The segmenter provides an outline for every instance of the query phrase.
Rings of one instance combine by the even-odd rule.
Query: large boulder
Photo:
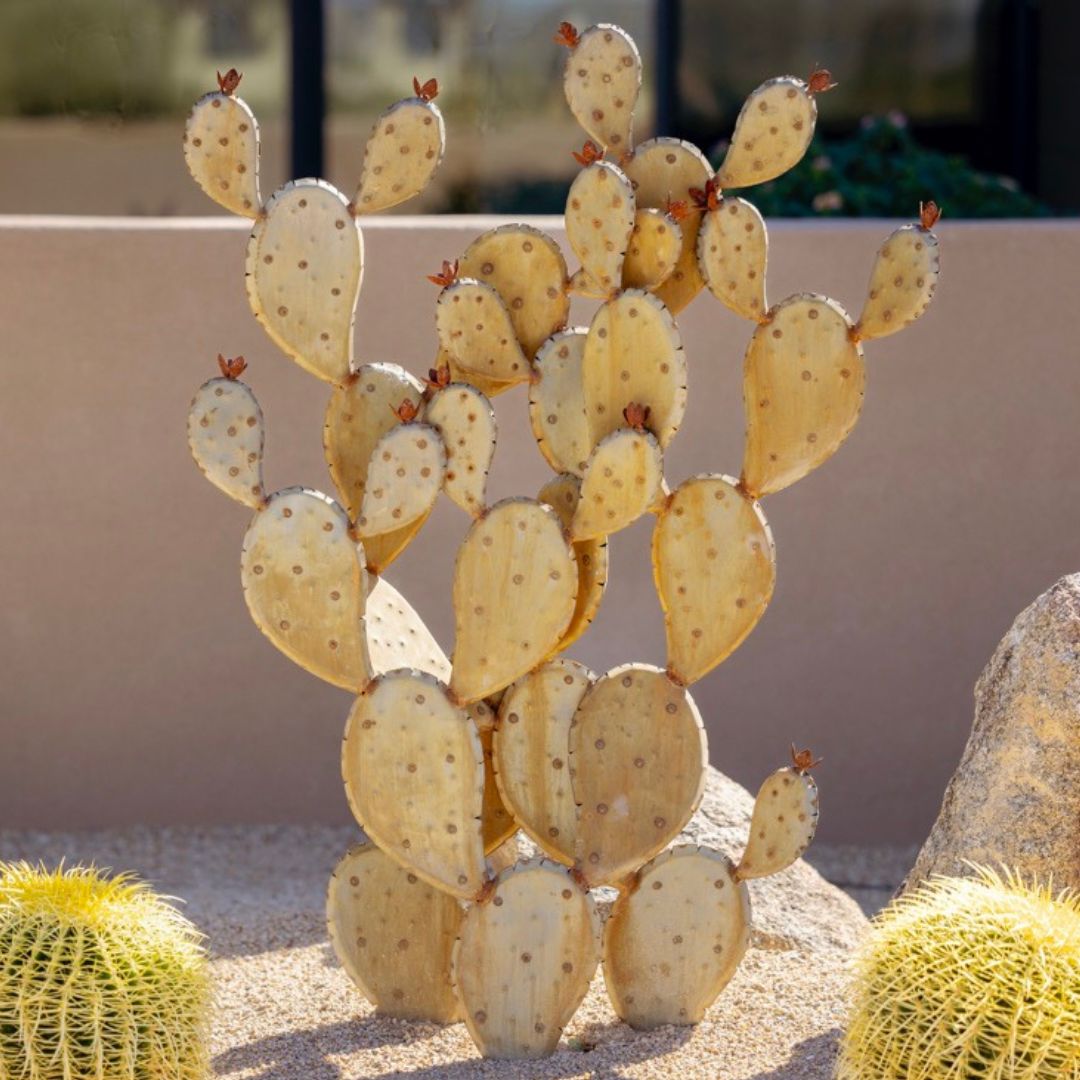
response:
[[[910,889],[933,874],[956,875],[968,872],[967,861],[1005,867],[1046,880],[1052,876],[1055,886],[1080,887],[1080,573],[1062,578],[1018,617],[976,684],[974,726],[961,761],[947,788],[941,811],[904,888]]]

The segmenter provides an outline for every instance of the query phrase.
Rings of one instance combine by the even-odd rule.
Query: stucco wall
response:
[[[0,825],[46,827],[147,822],[345,820],[347,812],[338,774],[338,744],[349,699],[281,658],[248,621],[236,573],[246,512],[205,484],[188,457],[184,433],[187,402],[220,351],[244,354],[268,419],[267,483],[328,486],[319,438],[327,388],[280,356],[249,314],[243,288],[244,225],[207,219],[86,220],[0,218],[0,464],[4,470],[0,525]],[[1080,256],[1080,223],[948,224],[942,225],[944,279],[933,309],[910,331],[868,346],[869,386],[864,416],[846,447],[819,472],[764,504],[778,543],[779,581],[769,613],[742,649],[693,689],[709,730],[712,761],[751,787],[797,741],[822,754],[822,835],[832,840],[917,840],[927,827],[969,728],[973,682],[1015,613],[1059,575],[1080,568],[1080,508],[1073,469],[1080,456],[1080,357],[1069,323]],[[491,221],[460,218],[396,218],[367,227],[368,271],[357,320],[357,355],[426,370],[434,354],[433,289],[423,277]],[[681,319],[691,367],[691,407],[666,463],[672,481],[702,470],[739,471],[742,431],[740,361],[750,328],[705,295]],[[857,311],[875,250],[890,223],[774,223],[769,296],[821,290]],[[613,580],[599,617],[573,654],[599,670],[629,660],[663,661],[661,621],[648,564],[649,522],[642,521],[612,542]],[[467,518],[443,499],[428,527],[389,574],[450,646],[449,569]],[[496,400],[502,430],[490,493],[535,492],[549,474],[531,438],[521,388]]]

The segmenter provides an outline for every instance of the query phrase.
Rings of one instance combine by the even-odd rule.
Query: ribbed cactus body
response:
[[[856,962],[853,984],[853,1011],[838,1067],[838,1080],[961,1080],[1074,1080],[1080,1076],[1080,901],[1071,896],[1053,897],[1051,891],[985,872],[975,878],[939,879],[892,906],[879,917]]]
[[[110,879],[92,868],[47,871],[24,864],[0,865],[0,1080],[204,1080],[208,1075],[207,1017],[210,993],[207,963],[199,932],[181,914],[143,884],[122,876]]]

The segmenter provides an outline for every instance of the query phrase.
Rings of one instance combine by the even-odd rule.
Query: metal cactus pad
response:
[[[330,939],[353,981],[383,1014],[465,1024],[485,1056],[530,1057],[551,1054],[601,962],[614,1010],[636,1028],[698,1021],[733,975],[750,940],[749,880],[788,868],[812,842],[818,814],[812,755],[801,751],[762,784],[740,860],[706,848],[670,846],[700,805],[708,757],[705,729],[689,688],[738,648],[766,612],[776,576],[774,539],[759,501],[806,476],[839,449],[859,418],[867,377],[862,343],[905,327],[926,309],[939,273],[934,204],[883,243],[858,322],[833,299],[808,293],[767,300],[767,225],[749,200],[723,194],[776,178],[806,153],[829,74],[771,79],[750,93],[718,171],[695,146],[665,136],[634,144],[633,113],[641,82],[641,55],[625,31],[607,24],[579,32],[562,23],[566,100],[587,135],[564,211],[573,272],[555,240],[525,224],[488,231],[431,275],[434,367],[421,379],[379,356],[355,357],[352,321],[364,274],[363,218],[420,194],[436,174],[446,138],[434,80],[414,82],[415,95],[391,106],[375,124],[352,199],[321,180],[295,180],[263,200],[258,186],[259,129],[232,70],[193,108],[184,141],[190,173],[212,199],[253,221],[244,270],[251,309],[273,343],[302,369],[330,384],[323,443],[337,499],[306,488],[263,487],[264,418],[236,357],[196,392],[188,422],[191,453],[210,482],[255,512],[243,545],[242,585],[254,622],[283,653],[316,676],[354,693],[341,755],[345,793],[370,843],[344,855],[328,890]],[[704,289],[752,325],[744,363],[746,445],[740,473],[666,477],[664,455],[682,425],[696,357],[687,357],[674,316]],[[644,515],[653,515],[653,574],[667,634],[664,667],[632,661],[600,675],[562,654],[590,625],[609,579],[609,537]],[[451,660],[384,574],[424,525],[441,492],[468,515],[449,588],[456,622]],[[542,455],[557,475],[538,492],[488,504],[485,481],[497,446],[492,397],[516,386]],[[598,302],[588,326],[568,326],[572,292]],[[604,926],[590,890],[603,884],[619,892]],[[543,857],[517,860],[518,829],[542,849]]]

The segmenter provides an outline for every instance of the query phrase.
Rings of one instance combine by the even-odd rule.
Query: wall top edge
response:
[[[160,216],[0,214],[0,230],[68,230],[135,231],[249,231],[252,223],[249,219],[233,216]],[[561,227],[562,215],[522,215],[516,216],[488,215],[390,215],[360,219],[364,230],[426,229],[431,230],[488,229],[513,221],[523,221],[548,229]]]
[[[248,231],[251,227],[248,219],[220,216],[109,216],[0,214],[0,231],[37,230],[139,232],[213,231]],[[483,231],[518,220],[548,230],[560,230],[564,227],[561,215],[393,215],[363,220],[363,229],[377,231],[402,230]],[[1024,229],[1039,232],[1054,231],[1080,233],[1080,218],[1042,219],[945,220],[938,231],[994,231]],[[897,218],[769,218],[770,231],[848,231],[868,229],[878,232],[909,220]]]

